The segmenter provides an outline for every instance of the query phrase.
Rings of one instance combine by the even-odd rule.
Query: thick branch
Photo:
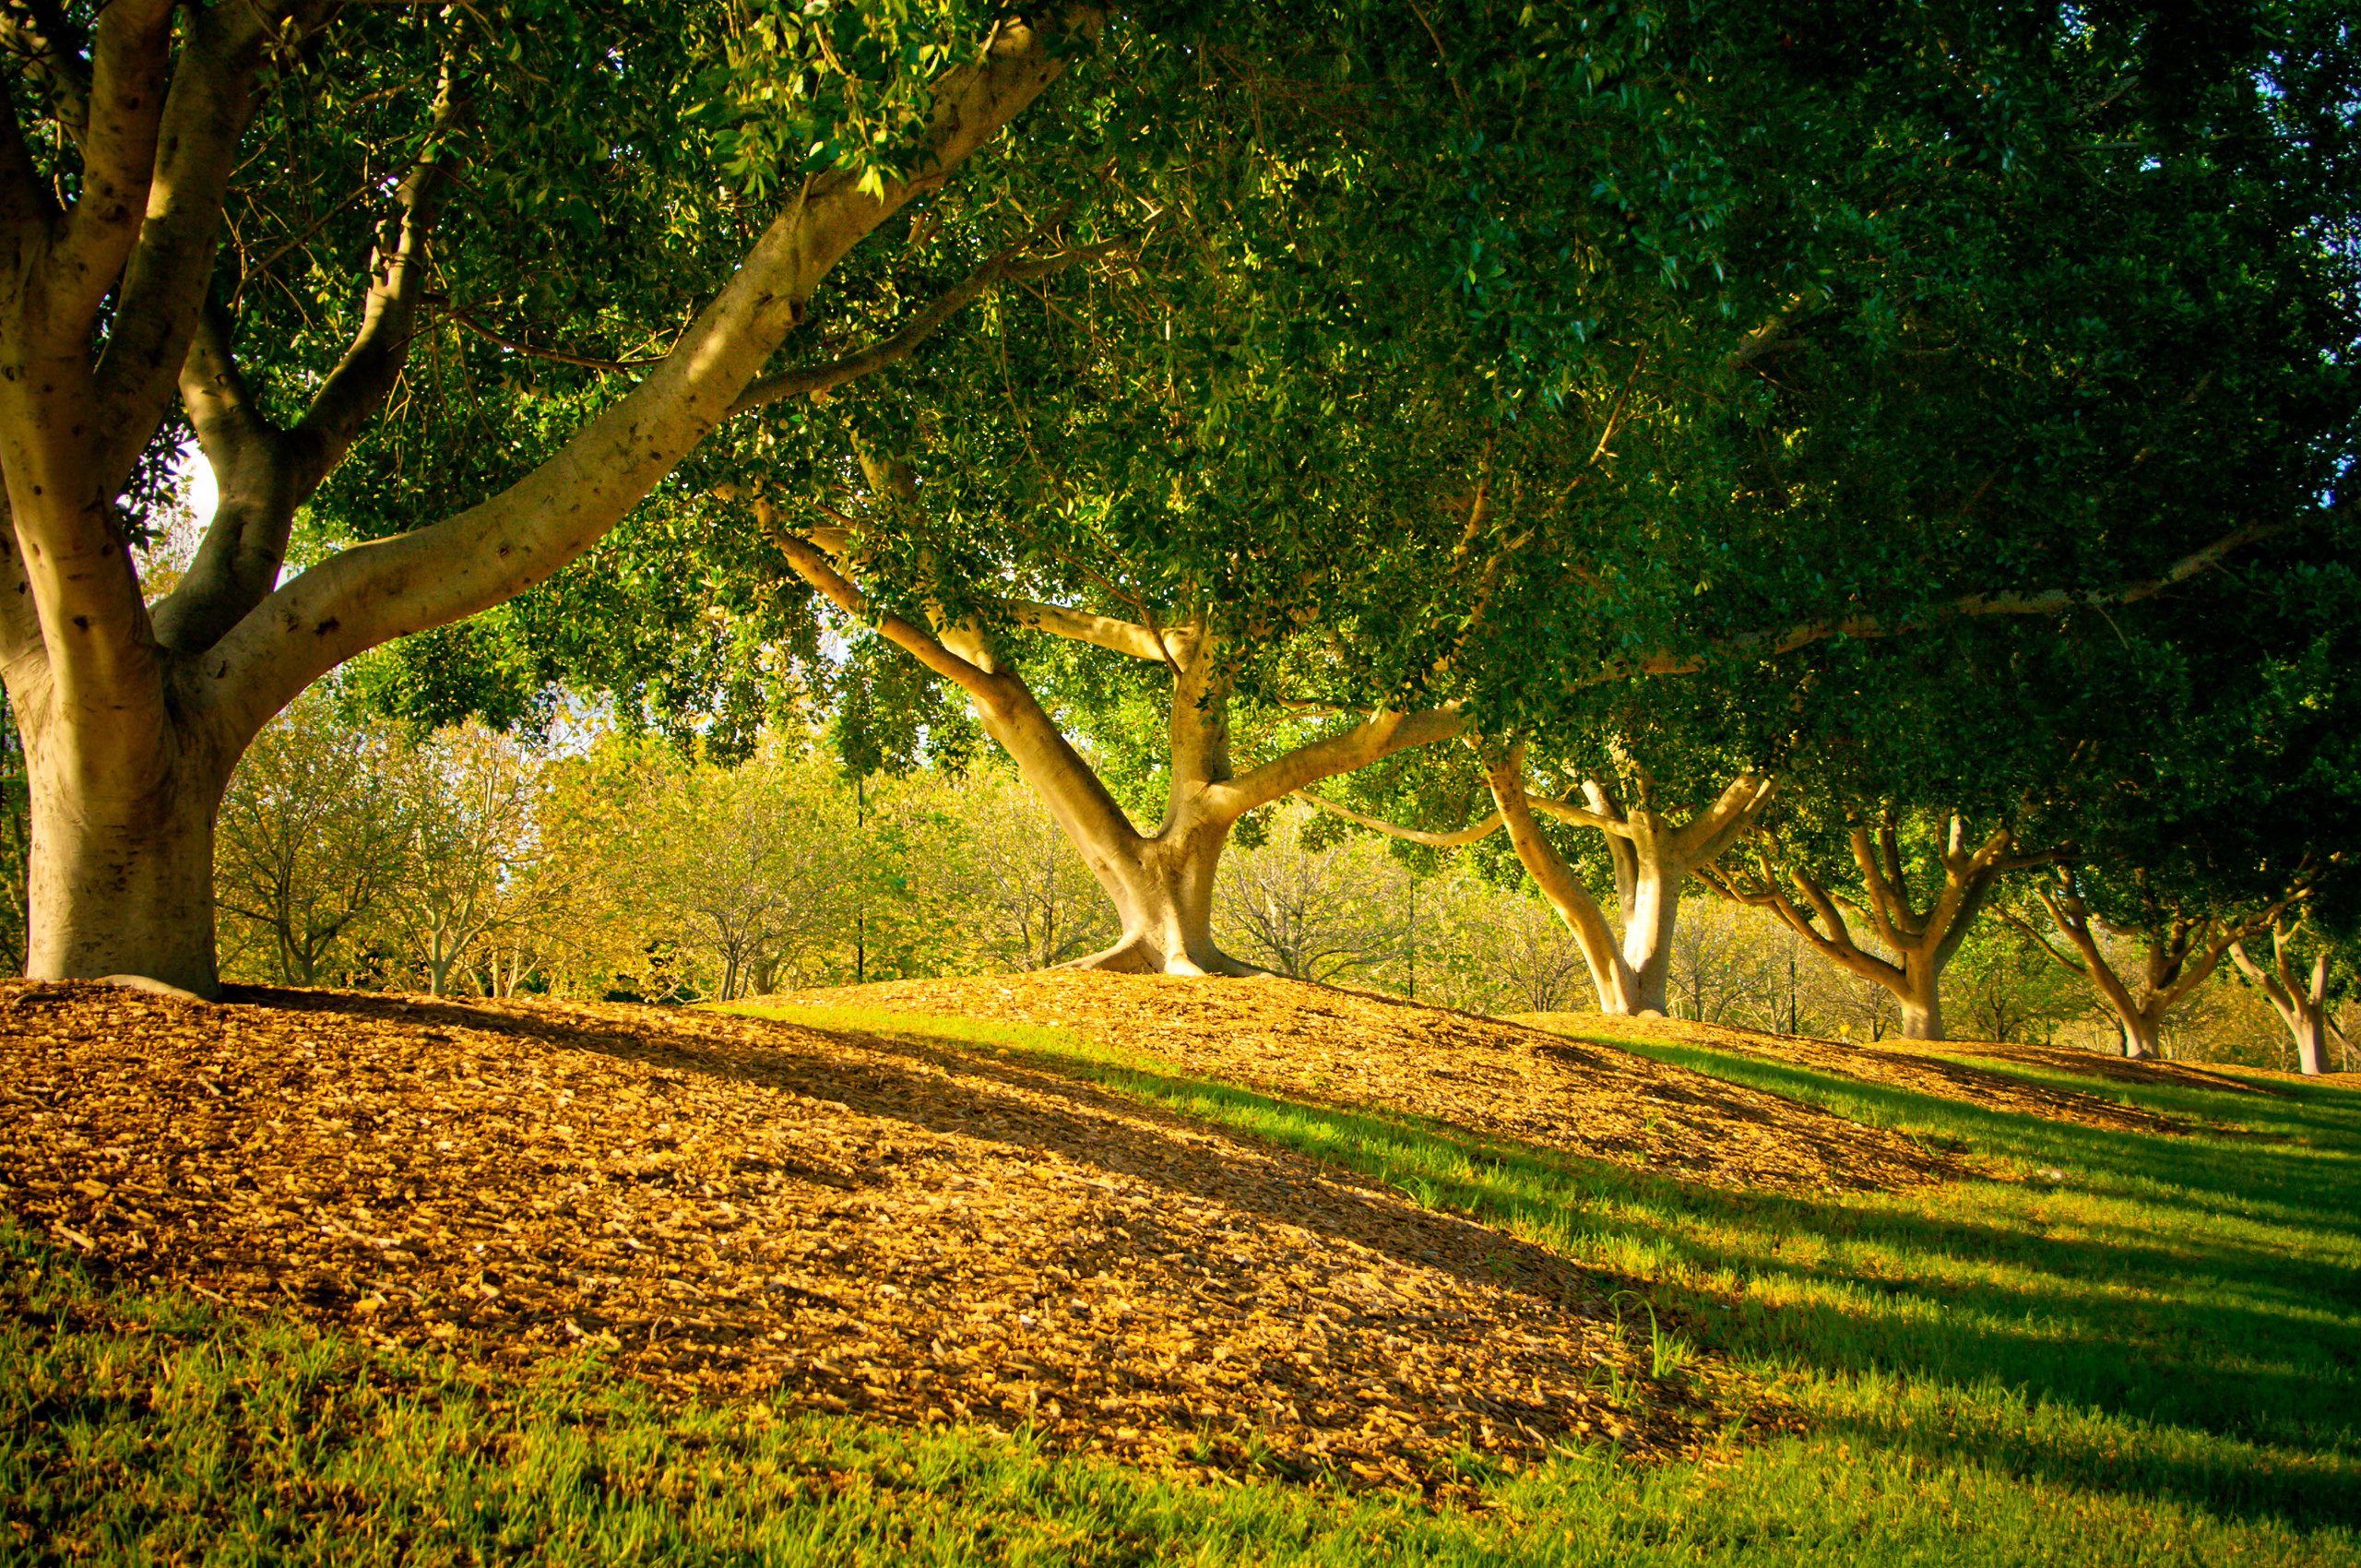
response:
[[[1009,600],[1008,607],[1019,624],[1069,640],[1095,646],[1144,661],[1169,664],[1173,661],[1155,633],[1145,626],[1062,606],[1029,600]],[[1173,658],[1180,657],[1180,650],[1173,650]]]
[[[1674,835],[1674,848],[1685,865],[1692,867],[1716,861],[1750,825],[1767,803],[1775,787],[1776,778],[1750,773],[1740,775],[1721,791],[1714,802]]]
[[[188,11],[188,39],[163,104],[153,176],[147,184],[144,217],[122,263],[107,344],[96,366],[94,386],[101,443],[93,455],[108,496],[117,493],[170,404],[211,275],[227,184],[252,109],[252,84],[268,35],[264,6],[243,5]],[[77,220],[91,199],[87,193],[75,210]]]
[[[755,513],[800,577],[837,605],[846,614],[872,627],[937,674],[956,683],[981,707],[998,701],[997,677],[951,651],[934,635],[897,615],[876,615],[864,594],[836,568],[828,552],[784,529],[766,502],[754,503]]]
[[[1575,825],[1595,829],[1609,836],[1629,839],[1633,831],[1627,819],[1596,809],[1586,810],[1560,798],[1527,796],[1529,806],[1533,809]]]
[[[167,110],[173,0],[117,0],[99,11],[93,41],[84,138],[81,191],[46,269],[50,343],[77,346],[87,342],[104,298],[114,288],[139,233],[156,166],[160,125]]]
[[[274,589],[295,512],[333,469],[391,390],[407,353],[425,275],[423,252],[448,183],[441,150],[459,114],[447,69],[433,110],[427,154],[409,171],[395,191],[390,244],[373,255],[362,323],[353,341],[293,431],[281,432],[260,414],[234,359],[227,311],[213,302],[205,306],[179,374],[182,397],[218,484],[218,510],[186,576],[154,612],[158,641],[182,652],[202,652]]]
[[[1455,705],[1406,714],[1381,711],[1345,733],[1313,742],[1260,766],[1223,788],[1234,816],[1271,802],[1324,778],[1376,762],[1401,751],[1452,739],[1464,732],[1467,725]]]
[[[425,250],[449,185],[447,143],[464,112],[446,65],[433,105],[426,146],[395,192],[392,244],[374,251],[362,324],[351,345],[321,387],[294,433],[303,446],[296,455],[305,467],[296,481],[307,494],[326,478],[389,393],[404,362],[426,279]]]
[[[1518,856],[1543,896],[1574,936],[1592,975],[1602,1010],[1611,1010],[1627,989],[1631,969],[1603,912],[1543,835],[1531,814],[1523,786],[1523,748],[1514,748],[1487,762],[1488,782]]]
[[[222,720],[241,738],[326,670],[391,637],[450,622],[502,601],[553,573],[600,537],[720,421],[791,326],[821,279],[858,242],[919,190],[932,187],[991,138],[1064,70],[1061,40],[1013,17],[998,23],[983,61],[947,74],[938,87],[929,151],[911,180],[888,184],[882,198],[864,194],[849,175],[813,181],[768,228],[735,274],[645,380],[586,425],[558,454],[507,490],[463,514],[421,530],[347,550],[278,590],[220,641],[203,665],[203,683],[229,695]]]

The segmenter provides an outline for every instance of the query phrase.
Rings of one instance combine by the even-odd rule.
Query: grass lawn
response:
[[[960,1041],[1314,1153],[1631,1281],[1631,1323],[1669,1371],[1710,1344],[1786,1425],[1733,1433],[1721,1463],[1640,1467],[1597,1449],[1490,1483],[1477,1510],[1289,1485],[1185,1485],[955,1427],[919,1432],[756,1411],[665,1411],[586,1360],[518,1383],[89,1281],[55,1253],[6,1236],[0,1317],[0,1561],[907,1562],[1369,1562],[2350,1563],[2361,1560],[2361,1091],[2331,1081],[2271,1097],[2073,1080],[2073,1086],[2220,1124],[2220,1135],[2177,1138],[2092,1131],[1689,1046],[1608,1042],[1973,1151],[2007,1179],[1841,1199],[1726,1192],[1394,1117],[1276,1097],[1048,1028],[794,1008],[796,1021]]]

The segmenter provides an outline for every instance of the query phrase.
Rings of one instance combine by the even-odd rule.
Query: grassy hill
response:
[[[0,989],[0,1561],[1041,1562],[2348,1562],[2361,1556],[2361,1093],[2342,1085],[1968,1045],[1866,1050],[1662,1022],[1480,1019],[1309,986],[1053,975],[863,987],[717,1012],[257,992],[214,1008],[77,985]]]

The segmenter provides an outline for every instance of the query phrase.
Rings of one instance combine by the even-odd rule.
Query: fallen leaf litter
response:
[[[1212,1475],[1251,1469],[1451,1490],[1464,1453],[1514,1468],[1565,1444],[1607,1443],[1642,1456],[1701,1451],[1722,1419],[1691,1384],[1659,1384],[1606,1300],[1613,1286],[1530,1245],[1281,1152],[1026,1066],[883,1037],[623,1004],[458,1002],[356,993],[248,991],[215,1006],[85,983],[0,983],[0,1208],[118,1277],[186,1288],[235,1309],[287,1312],[383,1345],[430,1346],[510,1366],[587,1345],[670,1396],[1035,1429],[1046,1443]]]
[[[1968,1170],[1955,1156],[1916,1139],[1616,1049],[1495,1018],[1410,1004],[1382,995],[1270,979],[1216,984],[1187,979],[1052,970],[1013,976],[884,982],[762,999],[769,1002],[1011,1021],[1059,1028],[1164,1060],[1180,1069],[1266,1088],[1296,1099],[1418,1117],[1480,1134],[1726,1187],[1816,1193],[1882,1190],[1959,1178]]]

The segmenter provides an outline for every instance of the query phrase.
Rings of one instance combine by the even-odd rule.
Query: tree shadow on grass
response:
[[[2346,1272],[2235,1244],[2215,1251],[2221,1274],[2270,1270],[2265,1301],[2173,1301],[2193,1261],[2189,1251],[2118,1241],[2095,1247],[1995,1225],[1784,1194],[1738,1193],[1447,1129],[1132,1067],[1086,1066],[1092,1076],[1169,1101],[1203,1101],[1299,1125],[1294,1146],[1335,1155],[1384,1143],[1446,1152],[1466,1174],[1430,1182],[1430,1198],[1481,1216],[1562,1227],[1577,1256],[1600,1241],[1635,1242],[1673,1252],[1705,1271],[1775,1279],[1842,1297],[1739,1310],[1708,1293],[1654,1286],[1716,1348],[1776,1356],[1835,1374],[1905,1372],[1940,1388],[2007,1387],[2014,1397],[1950,1400],[1940,1421],[1915,1419],[1904,1407],[1830,1423],[1928,1457],[1976,1460],[2072,1486],[2183,1498],[2223,1511],[2319,1524],[2361,1522],[2361,1491],[2323,1483],[2330,1474],[2353,1476],[2355,1365],[2361,1360],[2361,1324],[2321,1321],[2319,1304],[2354,1289]],[[1780,1237],[1800,1234],[2032,1274],[2028,1284],[1899,1277],[1867,1264],[1800,1263],[1779,1256]],[[2189,1141],[2118,1134],[2123,1158],[2187,1153]],[[938,1063],[991,1072],[973,1056],[913,1035],[906,1048]],[[2241,1361],[2234,1347],[2271,1347],[2281,1365]],[[1029,1054],[1028,1059],[1067,1074],[1082,1064]],[[2053,1127],[2029,1116],[1977,1111],[1976,1115]],[[1929,1098],[1896,1092],[1887,1108]],[[2092,1129],[2053,1129],[2079,1140]]]
[[[2088,1186],[2092,1176],[2108,1179],[2142,1202],[2191,1207],[2210,1215],[2227,1206],[2252,1215],[2361,1240],[2361,1105],[2349,1111],[2334,1101],[2308,1108],[2298,1099],[2240,1103],[2242,1119],[2266,1114],[2302,1141],[2265,1146],[2202,1128],[2187,1136],[2163,1136],[2054,1122],[2026,1113],[1999,1111],[1916,1091],[1705,1049],[1649,1044],[1640,1048],[1645,1054],[1886,1126],[1964,1137],[1981,1152],[2061,1170],[2076,1185]]]
[[[307,996],[297,1004],[537,1038],[668,1070],[708,1074],[837,1101],[869,1115],[1054,1153],[1162,1188],[1356,1241],[1471,1282],[1529,1290],[1562,1310],[1626,1283],[1566,1261],[1632,1246],[1776,1289],[1776,1303],[1657,1283],[1647,1291],[1715,1349],[1771,1357],[1843,1378],[1904,1372],[1915,1397],[1846,1402],[1821,1418],[1829,1427],[1931,1459],[1977,1462],[2079,1488],[2179,1498],[2225,1513],[2316,1523],[2361,1521],[2361,1487],[2351,1486],[2355,1367],[2361,1355],[2347,1276],[2315,1260],[2277,1259],[2226,1241],[2198,1260],[2249,1282],[2242,1298],[2185,1301],[2190,1251],[2126,1238],[2069,1242],[2000,1223],[1915,1213],[1896,1198],[1841,1201],[1714,1187],[1458,1129],[1020,1046],[1005,1059],[926,1033],[789,1023],[770,1051],[698,1033],[461,1004]],[[1965,1126],[1971,1141],[2052,1157],[2070,1143],[2083,1165],[2161,1181],[2158,1170],[2207,1150],[2198,1140],[2098,1132],[1744,1060],[1750,1083],[1771,1077],[1819,1104],[1833,1090],[1893,1125]],[[2143,1190],[2141,1201],[2281,1207],[2287,1182],[2322,1196],[2318,1162],[2302,1150],[2215,1149],[2187,1201]],[[1240,1177],[1275,1145],[1360,1171],[1362,1182],[1299,1195],[1283,1183]],[[995,1087],[1069,1107],[994,1126]],[[875,1053],[854,1074],[796,1043],[799,1031]],[[1837,1243],[1808,1260],[1781,1255],[1797,1236]],[[1436,1208],[1515,1226],[1541,1241],[1516,1239]],[[1416,1203],[1370,1190],[1369,1178],[1417,1194]],[[1946,1277],[1952,1263],[1989,1266],[1972,1278]]]

